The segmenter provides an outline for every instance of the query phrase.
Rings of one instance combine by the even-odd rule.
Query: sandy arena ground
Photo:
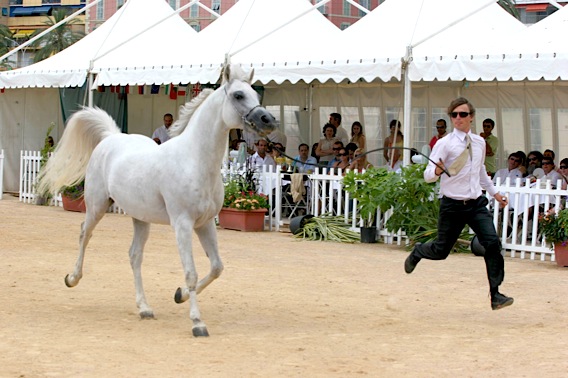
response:
[[[130,217],[108,214],[98,226],[87,251],[83,280],[72,290],[64,285],[64,276],[72,271],[76,259],[79,228],[84,216],[57,208],[23,204],[6,194],[0,204],[0,377],[362,377],[565,377],[568,372],[568,268],[558,268],[555,263],[506,258],[506,279],[501,291],[516,298],[513,307],[491,312],[483,259],[467,254],[452,255],[444,262],[421,261],[413,275],[405,275],[402,265],[407,254],[402,247],[298,241],[285,233],[245,233],[219,229],[219,242],[225,269],[222,276],[200,295],[200,308],[211,337],[193,338],[187,303],[178,306],[173,300],[174,290],[184,282],[173,233],[168,226],[153,226],[142,271],[147,295],[157,319],[140,321],[135,303],[133,279],[127,253],[132,233]],[[208,269],[208,261],[196,239],[194,256],[202,277]]]

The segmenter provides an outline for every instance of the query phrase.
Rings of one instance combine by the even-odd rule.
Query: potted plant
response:
[[[362,221],[361,230],[361,242],[373,243],[376,242],[376,218],[377,210],[386,211],[392,206],[389,193],[388,187],[392,186],[392,182],[398,180],[398,175],[389,173],[386,168],[382,168],[372,167],[364,172],[352,171],[347,172],[343,180],[344,190],[349,193],[351,198],[357,200],[357,207]]]
[[[248,164],[244,173],[231,176],[225,184],[223,208],[219,214],[219,224],[222,228],[244,231],[264,231],[264,217],[269,208],[268,200],[266,196],[256,192],[256,179],[253,171]]]
[[[540,230],[547,241],[551,243],[555,252],[555,259],[558,266],[568,266],[568,209],[563,209],[557,212],[552,211],[544,215],[539,216],[539,222]]]
[[[82,212],[86,212],[86,208],[83,197],[84,191],[84,180],[75,185],[64,187],[61,193],[63,206],[64,210],[71,211]]]

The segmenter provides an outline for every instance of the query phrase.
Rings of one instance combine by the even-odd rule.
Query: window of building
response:
[[[363,7],[369,10],[370,10],[370,0],[359,0],[359,4]],[[364,17],[366,14],[364,11],[360,10],[359,11],[359,15],[360,17]]]
[[[220,14],[221,14],[221,7],[220,0],[212,0],[211,7],[212,10]]]
[[[197,18],[199,14],[199,6],[196,4],[195,4],[190,7],[190,17],[193,18]]]
[[[102,0],[97,4],[96,9],[96,19],[99,20],[104,20],[104,0]]]
[[[324,15],[328,15],[329,13],[329,8],[328,3],[317,8],[319,12],[323,14]]]
[[[4,7],[2,9],[2,16],[8,16],[8,8]]]
[[[124,0],[117,0],[117,10],[121,8],[124,4]]]
[[[350,25],[350,23],[346,22],[342,22],[340,25],[340,29],[343,30],[347,29]]]
[[[348,16],[350,16],[351,6],[351,5],[348,1],[344,0],[343,1],[343,15]]]
[[[201,29],[200,24],[191,24],[190,26],[196,31],[198,32],[202,30]]]
[[[169,0],[168,2],[171,8],[175,10],[177,9],[176,5],[177,1],[175,0]]]

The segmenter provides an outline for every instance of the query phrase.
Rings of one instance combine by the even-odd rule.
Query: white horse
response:
[[[215,218],[222,206],[224,189],[220,171],[230,129],[248,127],[263,137],[277,127],[274,117],[259,104],[259,96],[251,86],[253,72],[246,74],[237,65],[223,67],[221,87],[217,90],[205,90],[196,98],[181,108],[179,120],[171,127],[170,134],[176,137],[159,146],[147,136],[122,134],[113,119],[100,108],[86,108],[77,112],[70,118],[60,142],[40,178],[39,192],[58,192],[62,187],[75,184],[85,178],[84,200],[87,208],[86,217],[81,227],[78,258],[74,271],[65,277],[67,287],[75,287],[81,279],[85,250],[95,227],[113,202],[133,218],[134,234],[129,254],[135,282],[137,307],[141,318],[153,318],[154,314],[145,297],[141,274],[144,246],[148,238],[151,223],[170,224],[174,229],[185,277],[186,288],[177,290],[174,298],[179,304],[190,298],[190,317],[193,322],[193,336],[208,336],[208,331],[201,317],[196,296],[222,273],[223,267],[218,252]],[[210,261],[210,273],[199,281],[192,254],[192,231],[196,233]]]

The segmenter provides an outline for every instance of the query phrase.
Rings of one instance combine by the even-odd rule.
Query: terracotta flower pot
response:
[[[219,224],[222,228],[243,231],[264,231],[264,220],[267,209],[249,210],[242,210],[231,208],[223,208],[219,214]]]
[[[568,243],[567,243],[563,246],[561,242],[557,243],[555,243],[554,247],[555,255],[555,259],[558,266],[564,267],[568,266]]]
[[[86,212],[86,207],[83,196],[77,199],[71,199],[70,197],[64,196],[62,194],[62,201],[64,210],[70,211],[81,212]]]

